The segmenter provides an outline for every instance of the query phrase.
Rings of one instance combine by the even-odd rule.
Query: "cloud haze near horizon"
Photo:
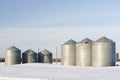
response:
[[[93,27],[83,27],[76,26],[72,27],[34,27],[16,28],[1,28],[0,31],[1,32],[0,37],[1,37],[0,44],[1,44],[0,49],[0,56],[4,56],[5,50],[6,49],[14,45],[20,49],[22,50],[22,52],[26,50],[31,48],[32,49],[37,52],[39,47],[41,49],[39,50],[47,49],[55,54],[53,54],[55,57],[56,47],[58,47],[58,55],[60,58],[60,45],[68,40],[72,38],[73,39],[78,42],[82,40],[87,37],[91,39],[92,40],[96,40],[103,36],[105,36],[112,40],[116,42],[116,49],[118,53],[120,49],[119,44],[120,44],[119,39],[119,27],[115,26],[115,27],[110,26],[108,27],[101,26]]]

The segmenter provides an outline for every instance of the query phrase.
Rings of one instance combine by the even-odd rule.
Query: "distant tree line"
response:
[[[0,57],[0,62],[5,62],[5,58]]]
[[[52,61],[55,62],[61,62],[61,59],[59,58],[55,59],[57,58],[53,58]],[[0,62],[5,62],[5,58],[0,57]]]

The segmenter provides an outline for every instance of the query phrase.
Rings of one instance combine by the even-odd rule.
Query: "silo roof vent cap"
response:
[[[93,41],[88,38],[86,38],[81,41],[76,44],[83,44],[92,43]]]

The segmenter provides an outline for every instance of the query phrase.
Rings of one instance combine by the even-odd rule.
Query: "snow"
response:
[[[119,69],[120,71],[120,66],[108,67],[85,67],[69,66],[65,66],[57,64],[58,65],[54,64],[47,64],[33,63],[25,64],[13,65],[7,66],[3,64],[5,63],[0,63],[0,80],[120,80],[120,73]],[[120,64],[120,63],[116,63],[119,64]]]

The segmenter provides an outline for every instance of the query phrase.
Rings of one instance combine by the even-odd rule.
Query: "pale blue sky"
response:
[[[120,39],[119,37],[120,27],[119,29],[120,23],[120,0],[0,0],[0,38],[1,36],[0,43],[0,56],[4,56],[4,53],[5,49],[13,45],[13,44],[22,49],[22,51],[31,48],[36,51],[39,46],[42,49],[46,48],[54,53],[55,51],[55,46],[59,47],[59,54],[60,52],[60,44],[72,38],[77,41],[79,41],[87,37],[91,39],[95,40],[101,37],[101,36],[105,36],[111,39],[117,43],[117,51],[118,53],[120,49],[119,44]]]
[[[0,0],[0,27],[23,27],[28,26],[33,27],[35,26],[39,27],[43,27],[48,26],[46,27],[57,26],[71,26],[69,25],[78,26],[87,26],[110,25],[119,25],[120,17],[120,1],[118,0]]]

